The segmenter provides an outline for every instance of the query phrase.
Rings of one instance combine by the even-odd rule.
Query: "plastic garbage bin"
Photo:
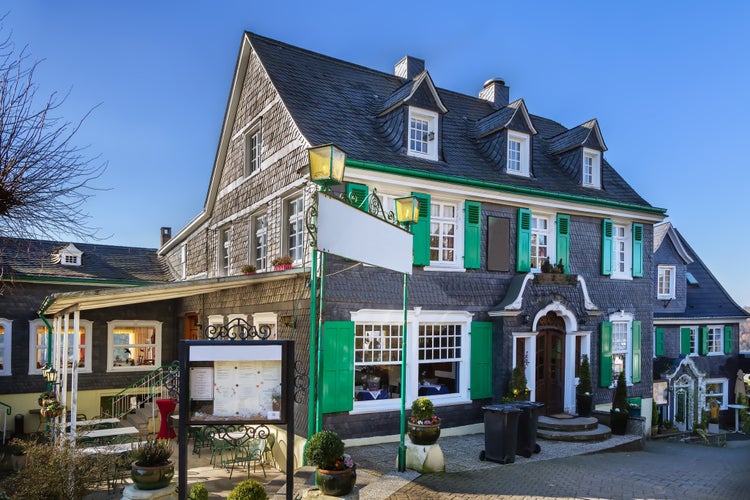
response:
[[[516,454],[528,458],[534,453],[539,453],[541,450],[540,446],[536,443],[539,412],[544,403],[537,402],[521,401],[513,404],[521,410],[519,418]]]
[[[515,459],[518,429],[518,421],[522,410],[512,405],[491,405],[483,407],[484,413],[485,441],[485,449],[480,452],[479,460],[488,460],[504,464],[513,463]]]

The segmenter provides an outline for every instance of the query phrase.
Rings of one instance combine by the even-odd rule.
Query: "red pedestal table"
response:
[[[157,439],[170,439],[175,438],[176,434],[169,421],[169,415],[176,407],[176,401],[172,399],[156,399],[155,401],[160,413],[161,422],[159,431],[157,435]]]

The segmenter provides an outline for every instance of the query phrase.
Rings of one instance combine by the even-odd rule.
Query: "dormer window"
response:
[[[508,173],[516,175],[529,176],[529,135],[509,131],[508,134],[507,160],[506,169]]]
[[[601,188],[601,173],[600,160],[601,154],[595,150],[584,149],[583,155],[582,176],[582,182],[583,186],[591,187],[599,189]]]
[[[67,246],[59,251],[59,262],[61,265],[72,266],[80,266],[82,263],[82,254],[83,252],[76,247],[72,243]]]
[[[438,149],[437,132],[438,117],[437,113],[417,108],[409,108],[409,122],[408,153],[410,156],[421,157],[432,160],[437,160],[438,156],[437,153]]]

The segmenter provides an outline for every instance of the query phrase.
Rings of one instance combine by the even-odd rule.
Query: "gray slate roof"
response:
[[[654,313],[655,320],[661,317],[678,318],[709,318],[714,317],[718,318],[731,317],[743,318],[750,317],[750,314],[736,303],[680,233],[672,226],[681,243],[693,260],[692,263],[687,264],[686,270],[692,274],[698,282],[698,286],[687,286],[685,311],[678,313],[673,312],[661,313],[655,308]]]
[[[82,243],[73,243],[83,253],[80,267],[58,264],[55,256],[59,250],[67,246],[69,242],[63,242],[10,238],[0,238],[0,270],[3,280],[16,279],[55,280],[77,280],[99,282],[138,283],[165,282],[170,281],[166,268],[154,249]]]
[[[391,103],[397,101],[410,86],[406,80],[393,75],[329,57],[251,33],[245,34],[257,54],[290,114],[310,144],[334,143],[346,151],[350,159],[409,169],[423,173],[441,174],[467,179],[541,190],[546,192],[589,197],[652,208],[606,161],[602,161],[603,190],[585,188],[562,168],[550,150],[550,139],[564,133],[569,129],[554,121],[531,114],[531,120],[538,133],[533,137],[532,168],[533,177],[528,178],[508,174],[483,155],[478,146],[476,136],[477,122],[498,111],[487,101],[437,87],[437,91],[448,112],[442,116],[442,155],[438,162],[409,156],[393,147],[378,131],[376,116]]]

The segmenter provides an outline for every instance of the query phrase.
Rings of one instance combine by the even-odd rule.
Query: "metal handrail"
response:
[[[105,400],[102,406],[101,413],[120,419],[134,409],[131,399],[133,397],[143,397],[144,399],[137,401],[137,405],[152,402],[156,399],[175,396],[178,392],[178,375],[179,367],[175,365],[165,365],[157,368],[113,396]]]
[[[10,405],[0,402],[0,406],[7,407],[3,415],[3,426],[2,424],[3,431],[3,435],[2,442],[4,446],[6,441],[7,420],[7,416],[10,416],[12,413],[12,408]],[[20,432],[17,428],[15,432]]]

